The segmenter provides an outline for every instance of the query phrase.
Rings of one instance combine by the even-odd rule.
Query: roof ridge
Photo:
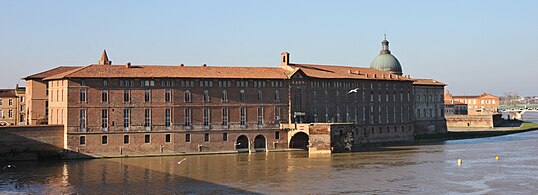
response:
[[[68,71],[53,75],[52,75],[48,77],[44,78],[44,80],[48,80],[48,78],[53,77],[57,77],[55,76],[61,75],[61,77],[67,77],[69,75],[79,71],[88,67],[93,66],[93,64],[92,64],[90,65],[89,65],[77,68],[73,70]]]

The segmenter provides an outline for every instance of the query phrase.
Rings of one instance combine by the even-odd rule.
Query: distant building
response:
[[[468,115],[467,104],[458,101],[452,100],[445,100],[445,105],[444,103],[445,109],[445,116],[458,115]]]
[[[446,91],[445,96],[445,100],[448,100],[450,102],[454,101],[463,103],[467,105],[468,115],[488,115],[497,114],[500,101],[499,102],[499,97],[495,96],[491,94],[484,93],[480,95],[460,96],[454,96],[448,91]]]
[[[0,89],[0,126],[21,125],[26,125],[25,102],[25,88],[17,86],[13,89]]]

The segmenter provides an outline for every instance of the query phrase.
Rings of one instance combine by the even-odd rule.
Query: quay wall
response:
[[[51,156],[58,156],[63,151],[64,141],[64,129],[63,125],[41,125],[37,126],[18,126],[0,127],[0,160],[34,160],[42,157],[47,158]]]
[[[503,121],[500,114],[495,114],[493,115],[456,115],[446,116],[447,125],[448,127],[459,128],[492,128],[496,126]]]

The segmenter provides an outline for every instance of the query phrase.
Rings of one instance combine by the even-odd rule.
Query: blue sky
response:
[[[180,64],[195,65],[278,66],[281,51],[291,52],[290,62],[349,65],[367,67],[380,50],[383,34],[387,34],[392,52],[401,62],[404,73],[416,78],[434,78],[448,83],[447,88],[454,94],[477,94],[485,92],[501,95],[505,92],[514,91],[522,95],[538,95],[538,1],[387,1],[120,1],[15,1],[1,0],[0,8],[0,88],[14,87],[16,83],[24,84],[20,78],[61,65],[86,65],[97,62],[103,49],[107,49],[110,58],[115,65],[124,63],[169,65]]]

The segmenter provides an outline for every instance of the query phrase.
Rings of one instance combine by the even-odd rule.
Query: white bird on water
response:
[[[356,88],[351,90],[348,92],[348,94],[353,93],[357,93],[359,89],[360,88]]]
[[[185,158],[177,162],[178,166],[180,164],[188,158]]]
[[[3,167],[3,169],[14,168],[16,168],[16,166],[12,165],[7,165]]]

